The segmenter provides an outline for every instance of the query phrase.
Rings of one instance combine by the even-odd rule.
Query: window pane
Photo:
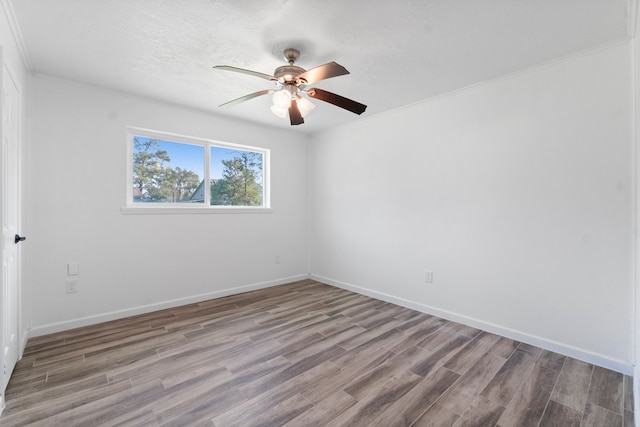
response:
[[[133,203],[204,203],[203,179],[204,175],[204,147],[202,146],[155,139],[139,136],[133,136]]]
[[[211,166],[210,170],[211,184],[211,205],[222,206],[264,206],[263,173],[263,154],[259,152],[240,150],[221,147],[211,146]]]

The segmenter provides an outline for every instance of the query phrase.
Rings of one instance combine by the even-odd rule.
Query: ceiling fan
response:
[[[276,89],[265,89],[230,101],[220,105],[220,107],[230,107],[262,95],[273,94],[273,105],[270,110],[280,118],[285,118],[288,110],[291,125],[298,125],[304,123],[304,117],[315,107],[308,99],[301,97],[303,93],[312,98],[330,103],[359,115],[365,111],[368,106],[331,92],[309,86],[319,81],[338,76],[349,74],[348,70],[335,62],[330,62],[308,70],[302,68],[293,64],[301,54],[298,50],[291,48],[286,48],[283,53],[289,64],[276,68],[273,75],[266,74],[254,71],[223,65],[214,66],[213,68],[247,74],[268,80],[276,84]]]

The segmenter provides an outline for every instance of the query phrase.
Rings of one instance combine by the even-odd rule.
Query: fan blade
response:
[[[276,77],[266,74],[250,70],[230,66],[222,65],[212,67],[215,69],[216,68],[224,70],[236,72],[250,75],[268,80],[273,81],[277,81],[278,79]]]
[[[316,67],[305,72],[296,77],[297,80],[302,80],[306,81],[305,85],[312,84],[319,81],[326,79],[343,75],[349,74],[348,70],[335,62],[331,62],[326,64]]]
[[[290,105],[289,110],[290,121],[291,125],[297,125],[305,123],[300,112],[296,101],[292,100]]]
[[[324,101],[332,104],[352,112],[359,115],[363,113],[366,110],[367,106],[352,100],[330,92],[321,89],[313,88],[307,91],[307,93],[310,97]]]
[[[274,92],[275,91],[271,89],[267,89],[265,90],[259,91],[233,100],[220,105],[218,106],[221,107],[230,107],[246,101],[263,95],[269,94]]]

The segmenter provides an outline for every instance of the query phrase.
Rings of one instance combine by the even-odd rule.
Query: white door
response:
[[[0,61],[3,65],[2,76],[2,101],[1,105],[2,119],[0,130],[2,140],[1,163],[1,183],[0,212],[2,223],[2,287],[0,308],[2,312],[0,318],[2,323],[0,331],[1,335],[0,367],[2,368],[0,383],[0,393],[3,405],[5,389],[18,358],[18,294],[19,280],[18,257],[19,253],[17,240],[19,211],[18,201],[19,123],[20,111],[18,87],[1,60],[2,56],[0,51]]]

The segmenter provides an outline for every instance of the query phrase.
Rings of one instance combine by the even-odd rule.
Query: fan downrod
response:
[[[283,51],[283,55],[286,61],[291,65],[293,65],[295,61],[299,58],[300,54],[300,52],[296,49],[292,48],[288,48]]]

